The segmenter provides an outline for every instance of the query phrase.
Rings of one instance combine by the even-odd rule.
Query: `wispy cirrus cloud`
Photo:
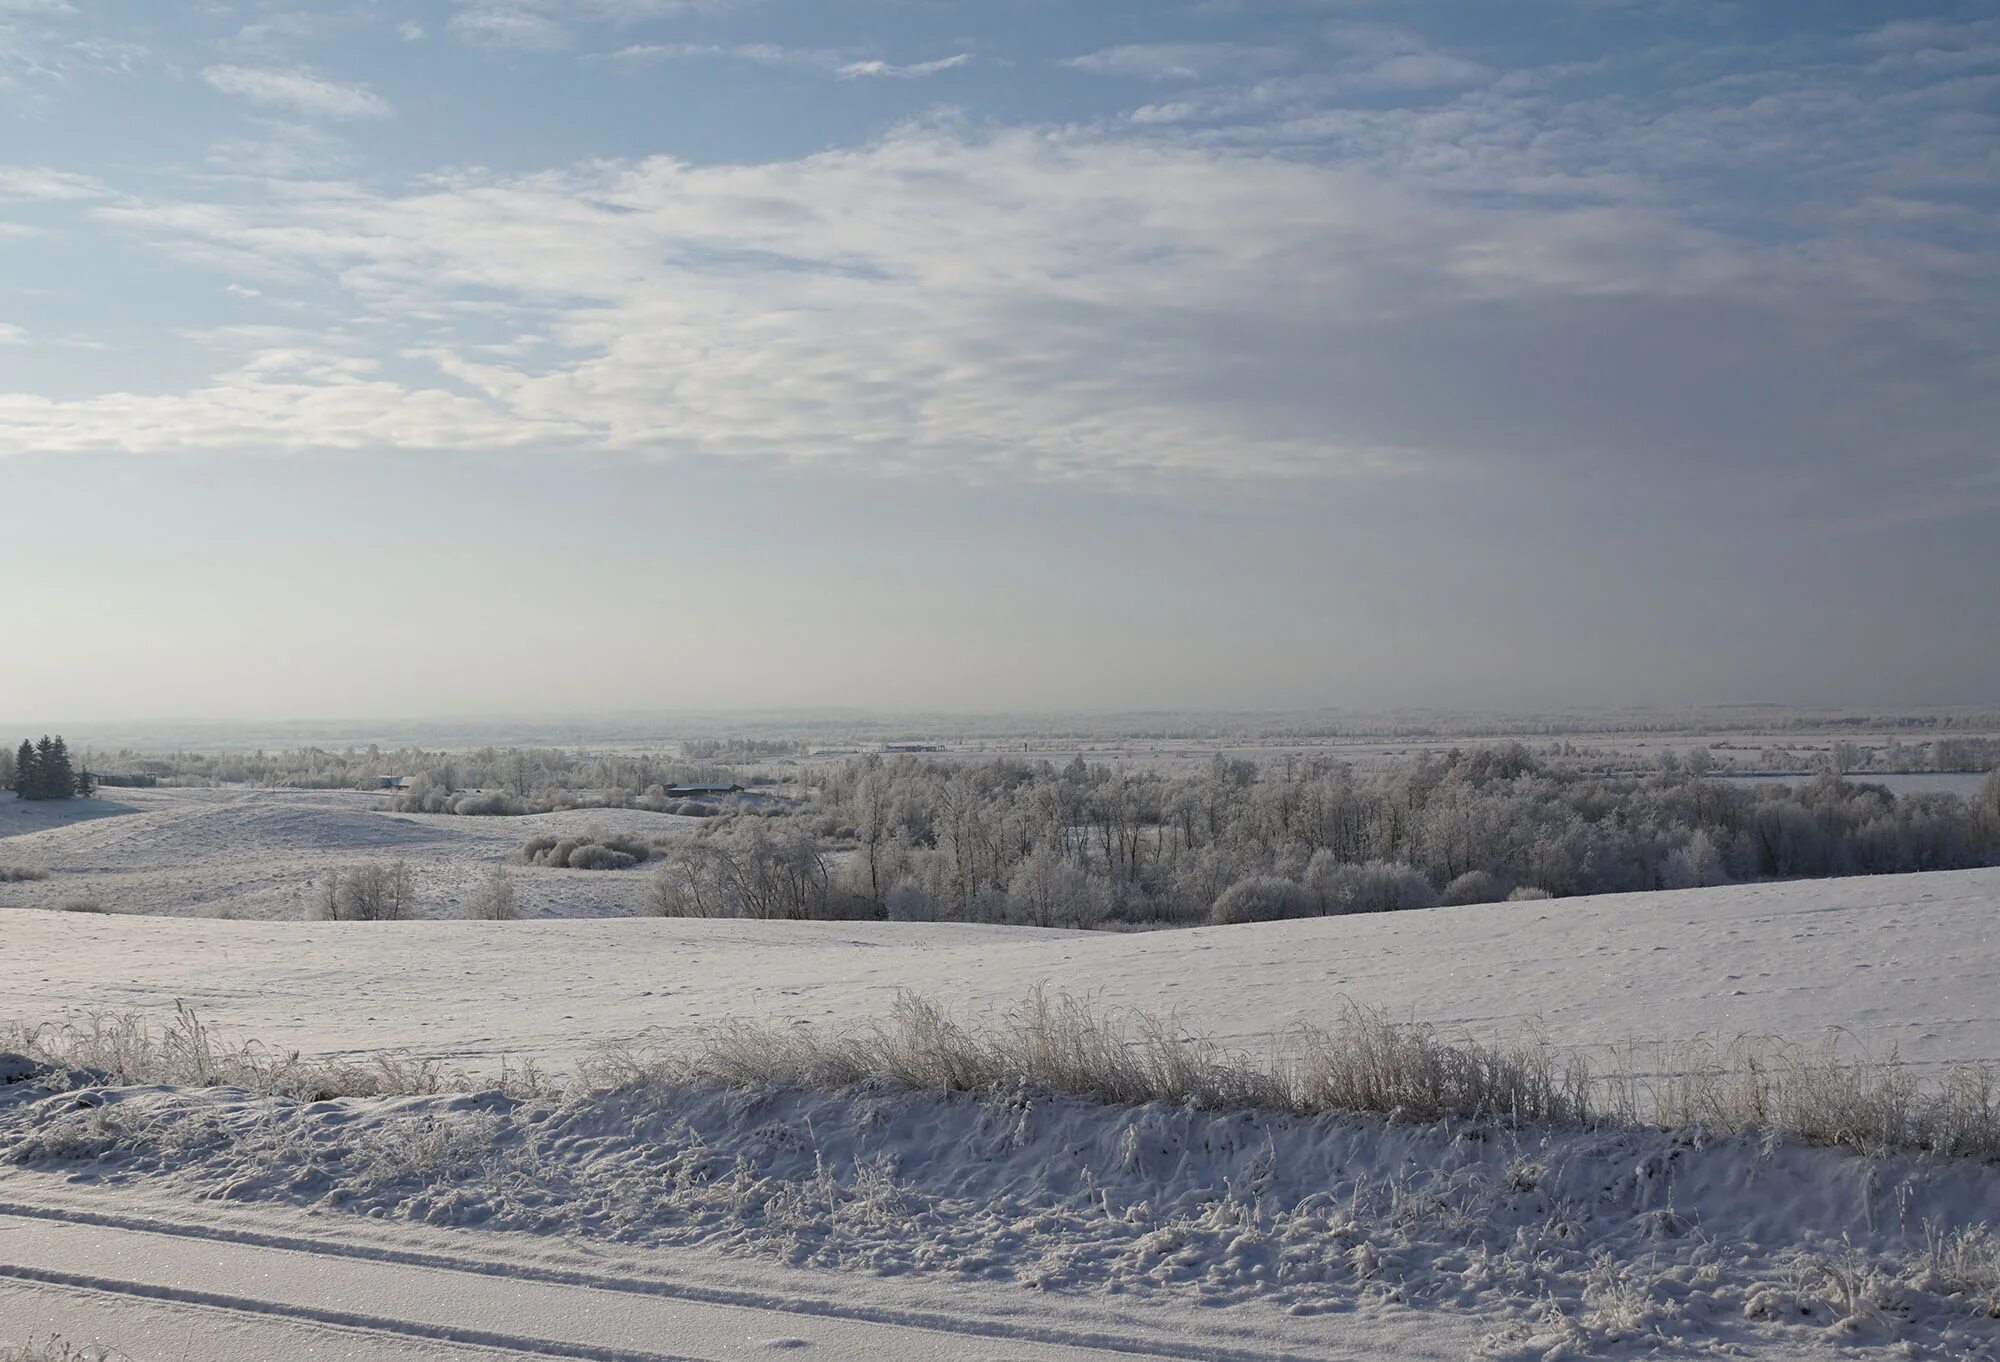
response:
[[[945,57],[912,63],[900,64],[877,59],[851,61],[839,67],[837,73],[844,78],[871,78],[916,79],[960,68],[969,64],[973,57],[968,53],[957,53]]]
[[[259,68],[234,65],[217,65],[203,69],[202,78],[216,90],[261,106],[278,108],[310,117],[341,119],[370,119],[390,117],[395,110],[389,102],[363,86],[332,81],[303,70]]]
[[[959,53],[940,58],[908,63],[897,63],[836,50],[792,47],[765,43],[716,44],[708,43],[654,43],[629,45],[608,55],[608,59],[622,65],[641,65],[664,61],[726,60],[770,67],[825,71],[845,79],[875,78],[916,79],[967,66],[973,59],[970,53]]]
[[[107,197],[110,191],[95,177],[44,166],[0,166],[0,198],[58,201]]]
[[[573,39],[567,27],[548,15],[523,7],[478,5],[461,9],[448,21],[448,30],[462,41],[478,47],[529,52],[556,52],[568,47]]]
[[[1065,60],[1063,66],[1091,74],[1161,81],[1185,81],[1215,79],[1221,76],[1269,71],[1296,63],[1297,54],[1285,48],[1222,42],[1204,43],[1145,43],[1114,46]]]
[[[600,23],[623,27],[661,18],[718,13],[745,6],[750,0],[462,0],[446,26],[453,35],[475,47],[543,53],[562,51],[574,43],[573,25]]]

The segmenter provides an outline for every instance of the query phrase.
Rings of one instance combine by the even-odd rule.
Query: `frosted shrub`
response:
[[[1460,906],[1498,902],[1506,897],[1506,886],[1495,876],[1483,870],[1471,870],[1457,876],[1447,885],[1438,901],[1441,906]]]
[[[886,915],[890,922],[924,922],[936,920],[935,909],[928,895],[920,884],[912,880],[901,880],[892,885],[885,896]]]
[[[1243,879],[1232,885],[1217,898],[1211,911],[1210,920],[1219,925],[1265,922],[1319,915],[1319,904],[1312,892],[1295,881],[1275,876],[1260,875]]]
[[[622,870],[651,858],[654,849],[650,844],[636,837],[597,832],[583,836],[558,838],[543,834],[530,837],[523,845],[522,858],[525,863],[552,867],[585,870]]]
[[[516,815],[526,812],[525,806],[508,795],[497,792],[480,792],[460,795],[450,801],[449,812],[466,816],[495,816]]]
[[[404,920],[414,915],[414,880],[407,863],[399,860],[391,863],[378,863],[330,872],[308,909],[308,919],[320,921],[391,921]]]
[[[733,875],[725,868],[723,855],[705,843],[695,843],[671,849],[650,885],[644,907],[652,915],[671,917],[739,917],[744,915]]]
[[[1309,871],[1309,885],[1323,912],[1333,915],[1428,908],[1437,905],[1438,895],[1426,877],[1406,864],[1375,861],[1360,863],[1335,863],[1323,855],[1316,855]]]
[[[1101,924],[1111,913],[1109,885],[1088,873],[1080,863],[1059,856],[1044,846],[1028,856],[1009,880],[1003,912],[1008,919],[1034,926],[1085,928]]]
[[[0,884],[36,881],[49,879],[49,872],[33,867],[0,865]]]
[[[1512,902],[1549,900],[1555,896],[1548,890],[1537,886],[1525,885],[1516,888],[1507,895],[1507,901]]]
[[[628,868],[638,863],[638,858],[628,853],[605,845],[592,843],[578,847],[570,852],[567,861],[568,868],[583,870],[616,870]]]
[[[471,919],[488,920],[511,920],[519,918],[518,897],[513,881],[503,866],[495,866],[489,876],[461,907],[461,916]]]
[[[1721,853],[1704,831],[1697,830],[1686,845],[1670,852],[1662,865],[1660,877],[1661,887],[1670,889],[1700,887],[1726,884],[1731,881]]]

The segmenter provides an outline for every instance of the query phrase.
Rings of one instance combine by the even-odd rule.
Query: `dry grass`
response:
[[[1926,1081],[1892,1055],[1871,1057],[1838,1032],[1815,1047],[1745,1036],[1725,1045],[1703,1040],[1645,1051],[1628,1049],[1620,1056],[1619,1075],[1599,1081],[1596,1108],[1602,1119],[1675,1128],[1700,1127],[1728,1131],[1775,1130],[1810,1143],[1864,1150],[1914,1149],[1945,1156],[2000,1160],[2000,1077],[1986,1064],[1953,1065],[1939,1080]]]
[[[934,1000],[905,994],[883,1022],[837,1031],[728,1022],[657,1053],[602,1053],[560,1081],[531,1068],[502,1073],[499,1086],[516,1093],[708,1086],[836,1091],[861,1086],[1002,1096],[1029,1090],[1122,1107],[1157,1102],[1206,1110],[1251,1109],[1295,1114],[1351,1113],[1420,1121],[1455,1119],[1687,1128],[1776,1134],[1814,1144],[2000,1160],[2000,1087],[1987,1067],[1964,1066],[1931,1083],[1891,1059],[1849,1059],[1834,1042],[1813,1050],[1770,1043],[1700,1044],[1659,1052],[1645,1077],[1595,1074],[1583,1059],[1543,1040],[1491,1046],[1351,1005],[1331,1028],[1301,1027],[1275,1039],[1264,1056],[1229,1050],[1155,1015],[1105,1010],[1072,996],[1039,992],[1005,1013],[971,1022]],[[365,1061],[303,1058],[297,1051],[220,1043],[194,1014],[184,1009],[157,1032],[138,1017],[101,1015],[59,1025],[0,1031],[0,1050],[16,1050],[63,1081],[233,1087],[308,1100],[422,1094],[471,1088],[472,1078],[406,1055],[384,1054]],[[1977,1246],[1963,1246],[1955,1261],[1974,1262]]]
[[[419,1095],[451,1090],[464,1082],[434,1063],[386,1052],[364,1061],[313,1059],[256,1043],[223,1043],[191,1010],[178,1006],[173,1021],[157,1031],[145,1019],[129,1014],[94,1014],[79,1020],[35,1027],[12,1026],[0,1031],[0,1051],[15,1051],[70,1086],[102,1082],[187,1087],[230,1087],[309,1100],[355,1097]]]

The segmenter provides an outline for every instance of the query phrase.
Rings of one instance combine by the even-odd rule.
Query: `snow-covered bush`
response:
[[[1512,902],[1548,900],[1555,896],[1548,890],[1534,885],[1524,885],[1516,888],[1507,895],[1507,901]]]
[[[1438,904],[1437,892],[1426,878],[1409,865],[1383,862],[1336,863],[1324,854],[1316,855],[1308,873],[1308,886],[1323,913],[1346,914],[1428,908]]]
[[[628,853],[603,844],[589,843],[576,848],[569,853],[566,863],[568,868],[582,870],[618,870],[628,868],[638,863],[638,858]]]
[[[399,921],[415,916],[414,879],[406,862],[399,860],[330,871],[308,908],[308,918],[319,921]]]
[[[1311,891],[1295,881],[1277,876],[1257,875],[1239,881],[1228,888],[1215,900],[1209,920],[1218,925],[1267,922],[1318,915],[1320,911],[1319,902]]]
[[[49,872],[37,868],[12,865],[0,865],[0,884],[39,881],[49,878]]]
[[[519,917],[518,895],[511,877],[503,866],[495,866],[489,876],[461,905],[460,914],[464,918],[486,920],[513,920]]]
[[[1502,901],[1507,895],[1507,886],[1494,875],[1484,870],[1470,870],[1454,878],[1444,889],[1438,900],[1439,906],[1464,906]]]
[[[887,920],[894,922],[923,922],[935,920],[935,911],[928,895],[921,885],[911,880],[901,880],[892,885],[885,897]]]
[[[533,836],[524,841],[521,857],[525,863],[552,867],[585,870],[616,870],[628,868],[652,857],[655,847],[642,839],[627,835],[594,832],[586,835],[560,838],[544,834]]]

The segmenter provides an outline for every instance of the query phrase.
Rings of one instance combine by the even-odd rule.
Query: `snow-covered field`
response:
[[[1977,1163],[1818,1149],[1753,1136],[1099,1107],[1025,1092],[1009,1100],[887,1091],[499,1090],[491,1077],[529,1061],[560,1071],[604,1045],[648,1044],[733,1017],[833,1031],[884,1015],[899,990],[922,991],[974,1016],[1045,986],[1159,1014],[1250,1052],[1296,1022],[1330,1022],[1349,1000],[1486,1038],[1531,1034],[1642,1065],[1655,1043],[1759,1034],[1816,1043],[1832,1028],[1935,1079],[1952,1063],[2000,1061],[2000,870],[1740,887],[1127,935],[935,924],[797,924],[626,918],[645,873],[517,871],[530,921],[315,925],[295,920],[302,888],[322,866],[401,855],[437,912],[535,830],[674,826],[662,815],[598,812],[502,820],[385,815],[368,795],[135,790],[38,830],[0,799],[0,863],[49,869],[49,880],[0,886],[0,1026],[131,1010],[162,1020],[183,1002],[219,1031],[321,1055],[404,1049],[489,1077],[437,1095],[303,1101],[227,1088],[0,1086],[0,1344],[52,1330],[114,1342],[138,1359],[387,1358],[1013,1358],[1157,1357],[2000,1356],[2000,1246],[1980,1232],[2000,1221],[2000,1170]],[[84,896],[141,916],[37,909]]]
[[[297,919],[303,913],[313,885],[331,870],[386,860],[405,860],[414,872],[419,912],[448,917],[494,866],[519,853],[525,839],[540,832],[560,836],[596,831],[635,834],[650,840],[688,835],[698,819],[626,809],[569,810],[512,819],[388,813],[386,796],[362,792],[218,788],[107,790],[101,798],[40,805],[0,797],[0,863],[50,871],[49,879],[0,886],[0,907],[50,906],[86,899],[111,912],[158,915]],[[521,867],[518,872],[524,912],[530,916],[590,916],[633,912],[645,889],[645,870],[622,874]]]

